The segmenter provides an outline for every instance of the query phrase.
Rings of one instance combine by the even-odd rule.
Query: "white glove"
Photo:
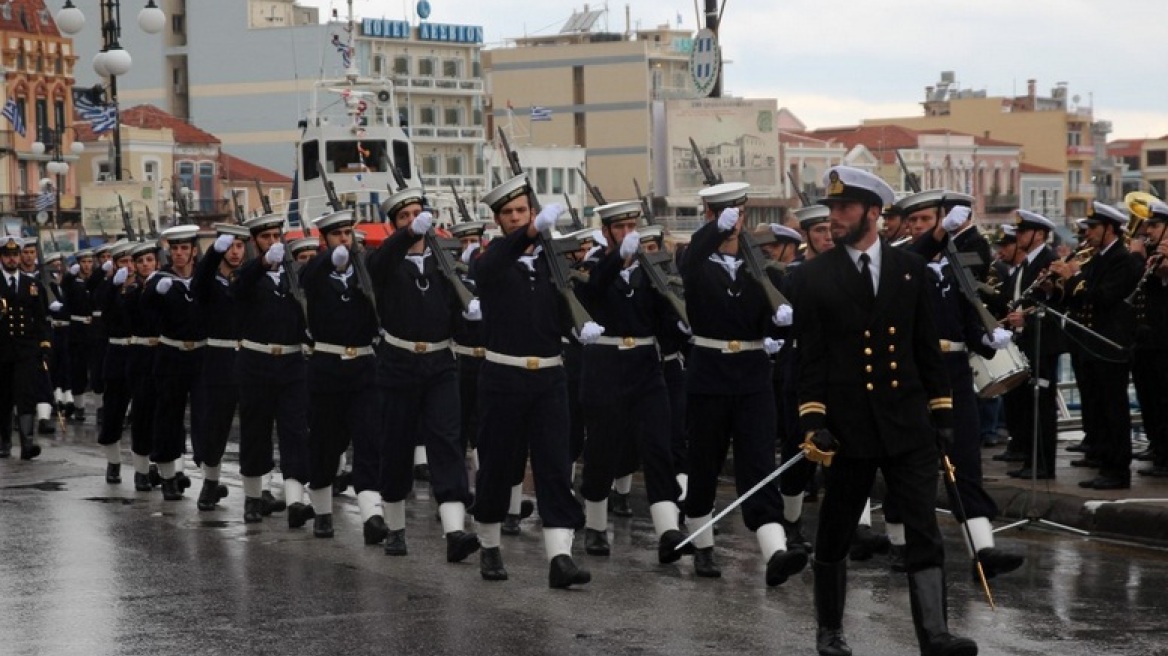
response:
[[[947,214],[942,221],[942,228],[947,232],[951,233],[959,229],[969,218],[972,212],[971,208],[966,206],[959,205],[952,208]]]
[[[103,263],[101,268],[107,275],[111,272],[113,268],[113,260],[111,259]]]
[[[129,275],[130,271],[129,267],[122,267],[115,273],[112,281],[115,286],[121,285],[125,283]]]
[[[270,265],[278,265],[283,261],[285,253],[285,248],[284,244],[280,242],[275,242],[264,255],[264,261]]]
[[[338,245],[333,251],[331,258],[332,263],[337,270],[339,271],[347,268],[349,261],[349,251],[347,247],[343,245]]]
[[[466,311],[462,313],[464,318],[469,321],[482,321],[482,313],[479,299],[473,298],[469,303]]]
[[[717,226],[720,232],[728,232],[732,230],[737,223],[739,216],[739,209],[732,207],[723,210],[717,221]]]
[[[475,251],[481,247],[481,244],[476,242],[471,242],[464,250],[460,256],[460,261],[464,264],[468,264],[472,258]]]
[[[418,236],[426,234],[431,228],[433,221],[433,215],[429,212],[424,211],[414,218],[409,227],[411,233]]]
[[[991,335],[987,334],[982,336],[982,342],[983,344],[996,350],[1001,350],[1007,347],[1012,342],[1012,332],[1000,327],[996,327]]]
[[[684,320],[679,319],[677,323],[677,328],[684,334],[688,336],[693,336],[692,330],[686,323]]]
[[[168,277],[164,277],[158,282],[156,286],[156,290],[158,294],[163,295],[167,294],[171,288],[173,283],[172,279]]]
[[[562,206],[556,203],[552,203],[543,208],[536,217],[535,222],[535,229],[540,232],[553,228],[557,220],[564,210]]]
[[[231,247],[235,240],[235,236],[228,234],[223,234],[216,238],[213,247],[216,252],[221,253],[225,253]]]
[[[636,230],[627,233],[620,245],[620,258],[627,259],[634,257],[637,253],[639,249],[641,236]]]
[[[69,267],[68,271],[70,274],[75,276],[79,274],[80,270],[79,264],[75,263]]]
[[[767,355],[773,355],[780,351],[786,340],[776,340],[766,336],[763,341],[763,348]]]
[[[784,327],[792,325],[793,321],[793,309],[790,305],[782,304],[777,310],[773,318],[775,325],[779,327]]]
[[[49,310],[53,312],[58,312],[63,308],[63,304],[58,301],[53,301],[49,306]]]
[[[586,345],[593,344],[602,336],[605,331],[604,327],[592,321],[587,321],[582,328],[578,336],[578,340],[581,344]]]

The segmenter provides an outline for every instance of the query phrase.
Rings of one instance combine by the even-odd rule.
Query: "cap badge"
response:
[[[833,170],[829,175],[828,196],[835,196],[844,193],[845,185],[841,180],[838,172]]]

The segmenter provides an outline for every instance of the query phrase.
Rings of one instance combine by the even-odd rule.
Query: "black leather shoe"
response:
[[[430,469],[428,464],[417,464],[413,466],[413,478],[417,481],[431,481],[431,476]]]
[[[1151,447],[1143,450],[1136,452],[1132,455],[1133,460],[1142,461],[1153,461],[1155,458],[1155,454]]]
[[[930,641],[928,652],[929,656],[977,656],[978,652],[978,647],[975,641],[968,638],[961,637],[950,634],[943,634],[943,635],[935,637]]]
[[[220,485],[217,480],[204,479],[203,484],[197,499],[197,508],[201,511],[211,511],[215,509],[221,497],[220,492]]]
[[[352,473],[348,470],[337,475],[334,480],[332,487],[332,492],[333,496],[339,496],[343,494],[352,483]]]
[[[870,559],[876,554],[883,554],[888,552],[891,543],[886,535],[874,532],[870,526],[859,524],[856,529],[849,551],[849,556],[852,561],[865,561]]]
[[[473,532],[459,531],[454,531],[445,535],[447,548],[446,557],[447,562],[452,563],[462,562],[481,547],[478,536]]]
[[[890,545],[889,552],[889,567],[892,572],[903,573],[907,572],[906,553],[906,545]]]
[[[569,555],[562,554],[553,558],[549,566],[548,582],[550,587],[556,589],[566,589],[573,585],[580,585],[589,583],[591,579],[590,572],[579,568]]]
[[[801,518],[793,522],[788,522],[780,519],[779,523],[784,529],[786,535],[788,550],[793,551],[800,550],[810,554],[813,550],[813,546],[811,542],[806,539],[802,531],[802,524]]]
[[[1082,468],[1094,468],[1098,469],[1102,464],[1100,461],[1087,457],[1079,459],[1071,460],[1069,464],[1073,467]]]
[[[107,463],[105,478],[106,484],[121,484],[121,479],[120,475],[121,463]]]
[[[161,486],[162,482],[162,478],[156,465],[152,463],[149,466],[148,475],[150,484],[155,487]]]
[[[490,548],[483,548],[480,552],[480,572],[482,579],[490,581],[504,581],[508,579],[508,574],[504,566],[499,546]]]
[[[390,531],[381,515],[373,515],[363,523],[363,536],[365,545],[377,545],[384,541]]]
[[[1101,475],[1093,479],[1079,482],[1080,488],[1092,488],[1098,490],[1107,490],[1130,489],[1130,478],[1124,478]]]
[[[72,421],[78,423],[83,423],[86,417],[85,409],[81,406],[77,406],[74,411],[71,418]]]
[[[1029,479],[1033,477],[1037,480],[1050,480],[1055,479],[1055,473],[1052,471],[1039,471],[1036,476],[1032,475],[1032,470],[1028,467],[1021,469],[1007,472],[1008,476],[1019,479]]]
[[[623,517],[629,517],[633,516],[633,512],[629,503],[630,494],[622,494],[615,491],[610,491],[608,499],[608,509],[614,516]]]
[[[183,497],[182,491],[178,488],[177,482],[175,478],[163,478],[161,484],[161,488],[164,501],[177,501],[182,499]]]
[[[799,549],[798,551],[777,551],[770,558],[766,566],[765,580],[768,587],[774,587],[785,583],[789,577],[801,571],[806,567],[808,560],[808,553]]]
[[[261,522],[264,515],[263,510],[264,502],[262,498],[249,497],[245,497],[244,508],[244,523],[257,523]]]
[[[817,651],[820,656],[852,656],[852,652],[845,639],[841,628],[831,629],[820,627],[817,631]]]
[[[1066,447],[1066,451],[1076,453],[1086,453],[1086,446],[1082,440],[1076,443]]]
[[[331,513],[324,514],[319,514],[314,517],[313,535],[317,538],[334,538],[333,517]]]
[[[384,553],[389,556],[404,556],[408,555],[408,550],[405,535],[405,529],[389,530],[385,542],[384,549]]]
[[[584,528],[585,546],[585,551],[588,555],[599,556],[610,556],[610,546],[607,537],[606,531],[602,531],[589,528]]]
[[[65,404],[61,412],[65,419],[70,420],[73,418],[74,413],[77,409],[75,403],[71,402]]]
[[[290,529],[300,528],[306,524],[308,520],[315,517],[315,512],[312,506],[300,502],[296,502],[288,506],[287,522]]]
[[[506,514],[500,530],[503,535],[513,536],[521,534],[520,520],[520,516],[515,514]]]
[[[1010,451],[1005,451],[1005,452],[992,456],[992,460],[1003,462],[1022,462],[1026,459],[1024,454]]]
[[[684,541],[686,535],[679,530],[672,529],[664,532],[659,539],[658,546],[658,562],[661,564],[668,564],[678,561],[684,555],[691,555],[695,552],[692,543],[688,543],[680,549],[677,549],[677,545]]]
[[[535,506],[534,502],[525,498],[521,503],[520,511],[518,516],[520,520],[526,519],[530,517],[534,514]]]
[[[134,477],[134,486],[136,491],[141,492],[150,492],[153,488],[150,482],[148,474],[135,472]]]
[[[1024,556],[999,547],[988,547],[979,550],[977,556],[982,565],[987,580],[991,579],[1000,574],[1004,574],[1018,569],[1024,562]],[[970,564],[974,583],[980,583],[975,563]]]
[[[56,432],[56,426],[50,419],[40,419],[37,423],[37,433],[43,435],[54,435]]]
[[[10,438],[6,439],[0,440],[0,458],[9,458],[11,454],[11,450],[12,444]]]
[[[273,494],[266,490],[261,493],[261,502],[262,500],[261,512],[263,516],[268,516],[272,514],[285,511],[287,507],[284,500],[275,498]]]
[[[708,547],[706,548],[695,548],[693,558],[694,567],[696,576],[710,578],[717,578],[721,577],[721,571],[714,559],[714,547]]]
[[[176,484],[179,490],[183,491],[192,487],[192,481],[184,472],[180,471],[175,475]]]
[[[1155,465],[1150,467],[1140,469],[1136,472],[1141,476],[1158,477],[1162,477],[1160,478],[1168,477],[1168,466]]]

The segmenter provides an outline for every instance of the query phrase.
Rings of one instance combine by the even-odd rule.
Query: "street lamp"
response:
[[[47,127],[42,127],[40,139],[31,145],[32,152],[36,155],[42,155],[51,150],[52,159],[46,164],[46,171],[54,177],[42,179],[40,187],[44,188],[46,184],[55,185],[54,191],[55,195],[53,221],[54,227],[59,227],[60,199],[64,176],[69,172],[69,165],[64,159],[61,150],[65,129],[73,129],[72,126],[64,126],[58,125],[50,132]],[[72,154],[77,157],[84,151],[85,145],[75,140],[70,147]]]
[[[109,98],[114,110],[118,112],[117,77],[128,73],[132,64],[132,56],[118,43],[121,33],[120,10],[120,0],[100,0],[103,49],[93,58],[94,71],[101,77],[108,77]],[[65,0],[65,4],[55,17],[55,22],[62,33],[71,36],[81,32],[86,22],[84,14],[69,0]],[[153,0],[148,0],[138,16],[139,27],[147,34],[157,34],[164,28],[166,16]],[[119,125],[114,126],[112,139],[113,143],[114,159],[111,167],[117,181],[122,181],[122,159],[119,115]]]

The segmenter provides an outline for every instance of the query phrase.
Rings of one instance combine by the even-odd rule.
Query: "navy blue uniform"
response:
[[[175,461],[184,454],[186,437],[184,422],[185,412],[202,370],[202,358],[206,335],[199,306],[195,301],[190,288],[191,281],[182,279],[167,273],[159,273],[147,283],[141,302],[158,314],[160,342],[155,351],[153,375],[157,389],[157,403],[155,411],[152,460],[159,463]],[[201,416],[192,412],[192,444],[201,445]],[[158,293],[157,286],[164,276],[172,276],[172,285],[165,295]],[[201,454],[196,454],[196,460],[202,462]]]
[[[121,302],[122,286],[115,286],[110,278],[105,278],[95,291],[95,300],[101,313],[108,344],[104,350],[103,377],[103,419],[98,438],[98,443],[104,445],[114,444],[120,441],[126,415],[132,396],[131,380],[127,377],[127,369],[131,350],[130,339],[132,335],[130,318]]]
[[[236,365],[239,337],[239,313],[229,278],[222,276],[218,270],[224,255],[212,249],[198,262],[193,279],[191,291],[202,315],[207,343],[203,351],[203,372],[191,394],[192,422],[198,415],[200,429],[192,432],[192,446],[196,463],[213,467],[219,466],[226,447],[231,427],[239,402],[239,389],[236,377]]]

